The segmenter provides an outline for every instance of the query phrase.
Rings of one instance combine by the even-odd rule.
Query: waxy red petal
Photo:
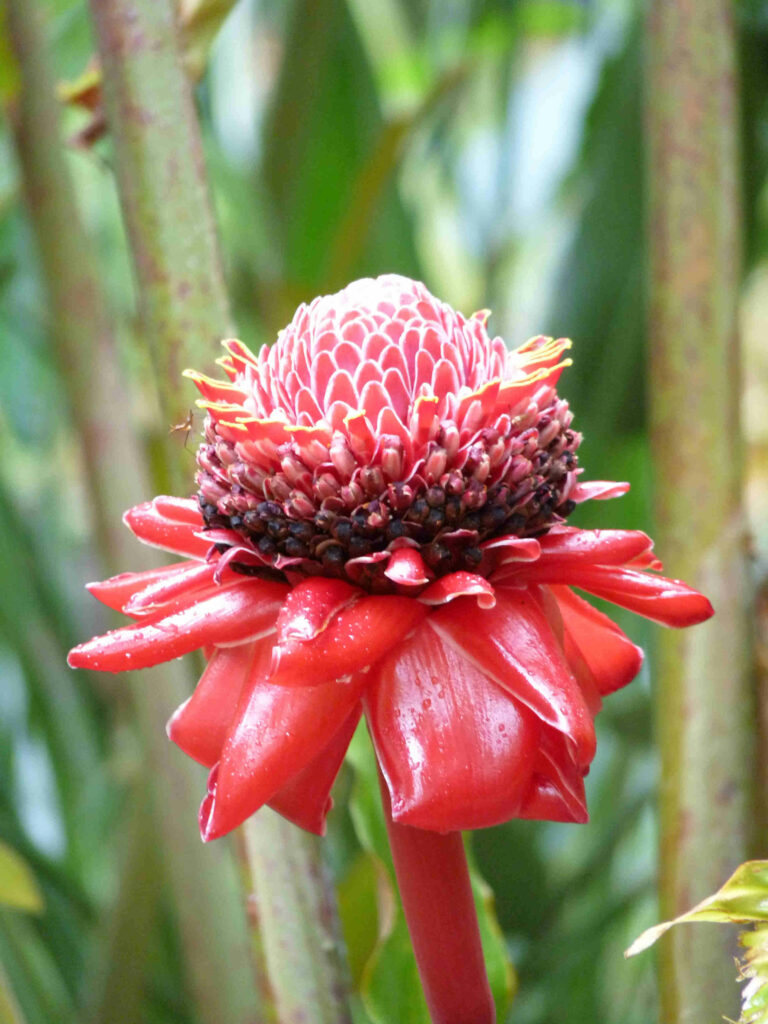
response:
[[[587,821],[586,799],[583,779],[587,769],[581,768],[575,764],[565,737],[560,732],[544,727],[540,736],[535,773],[548,779],[559,793],[571,816],[572,821]]]
[[[357,705],[349,715],[326,748],[269,800],[270,807],[301,828],[319,835],[325,835],[326,817],[333,804],[330,793],[361,715],[363,706]]]
[[[601,481],[596,480],[576,484],[568,495],[570,499],[578,503],[588,500],[605,500],[623,496],[629,491],[631,485],[627,482]]]
[[[640,670],[644,657],[642,649],[633,643],[613,621],[565,586],[552,586],[551,590],[557,601],[564,621],[566,654],[570,643],[575,645],[588,665],[596,681],[600,693],[605,696],[626,685],[634,679]]]
[[[526,574],[526,580],[574,586],[664,625],[680,628],[697,624],[711,617],[714,611],[707,598],[681,581],[626,568],[556,564],[549,566],[537,562]]]
[[[183,568],[171,575],[167,574],[149,582],[147,586],[132,595],[123,608],[126,614],[139,617],[156,612],[169,603],[195,593],[199,598],[204,590],[215,588],[214,577],[217,563],[203,563],[193,562],[185,564]]]
[[[234,717],[242,689],[259,645],[267,644],[271,656],[272,639],[268,639],[215,650],[192,696],[174,712],[166,727],[169,738],[189,756],[210,768],[220,759],[222,749]]]
[[[120,574],[103,581],[97,581],[86,584],[87,590],[100,602],[117,611],[124,611],[126,603],[135,595],[147,587],[163,580],[173,580],[186,571],[190,563],[185,561],[167,566],[136,573],[128,572]]]
[[[387,565],[383,574],[392,581],[403,586],[421,586],[426,584],[435,576],[426,566],[420,553],[417,549],[409,547],[402,547],[391,552]]]
[[[483,552],[494,551],[496,555],[498,564],[505,564],[509,562],[527,562],[536,561],[540,556],[541,552],[540,541],[534,538],[523,538],[511,535],[504,535],[481,543],[480,547]]]
[[[273,629],[277,614],[286,594],[287,585],[248,579],[233,586],[223,586],[212,596],[200,600],[193,594],[188,604],[159,619],[124,627],[93,639],[73,649],[68,656],[69,666],[113,672],[145,668],[170,660],[209,644],[219,646],[239,643]]]
[[[280,685],[304,687],[339,679],[366,668],[374,663],[395,646],[419,623],[426,613],[426,609],[417,601],[410,598],[393,596],[365,596],[351,606],[343,608],[332,620],[326,629],[313,639],[306,641],[289,640],[276,646],[271,681]]]
[[[203,528],[204,522],[195,502],[189,502],[164,496],[160,496],[152,501],[137,506],[127,511],[123,517],[125,523],[138,539],[149,545],[193,558],[205,559],[212,543],[203,538],[194,535]]]
[[[583,694],[566,661],[553,630],[536,599],[524,590],[497,589],[497,605],[481,614],[474,613],[467,601],[456,602],[439,609],[430,616],[428,624],[486,675],[538,715],[542,720],[567,736],[573,745],[580,765],[587,766],[595,753],[595,734],[591,715]]]
[[[563,528],[552,531],[540,538],[541,554],[540,565],[553,559],[562,563],[577,564],[623,565],[650,551],[653,545],[651,538],[639,531],[611,530],[587,530],[572,528]]]
[[[360,674],[349,681],[328,683],[312,687],[288,687],[273,685],[268,680],[270,659],[268,651],[260,650],[257,655],[242,693],[231,729],[224,744],[213,791],[201,809],[201,835],[206,841],[219,837],[237,826],[265,803],[273,799],[313,761],[335,737],[359,702],[361,692],[368,679]]]
[[[458,571],[439,578],[419,595],[418,600],[424,604],[434,606],[446,604],[462,597],[475,597],[478,608],[487,609],[492,608],[496,602],[495,590],[492,584],[484,577],[464,571]]]
[[[326,628],[337,613],[362,595],[359,589],[341,580],[322,577],[318,576],[303,580],[291,589],[280,612],[277,622],[277,643],[282,644],[291,641],[308,641],[314,638]]]
[[[391,796],[394,821],[440,832],[486,827],[515,817],[527,793],[536,758],[540,726],[535,716],[487,678],[424,623],[417,632],[373,670],[374,682],[364,701],[371,734]]]
[[[597,682],[588,664],[566,630],[560,608],[550,587],[542,586],[532,590],[530,595],[536,599],[545,615],[558,641],[567,663],[581,690],[593,720],[602,708],[602,701]]]
[[[564,798],[561,792],[548,778],[535,774],[529,792],[516,817],[523,819],[583,824],[589,820],[585,800],[582,810],[578,813],[574,812],[572,804]]]

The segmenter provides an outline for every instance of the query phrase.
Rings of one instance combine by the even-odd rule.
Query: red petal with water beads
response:
[[[563,733],[572,742],[579,765],[587,767],[595,753],[595,736],[592,717],[583,693],[564,656],[552,627],[536,599],[529,592],[498,589],[496,607],[475,615],[467,602],[457,602],[439,609],[431,615],[429,623],[454,648],[459,651],[493,681],[534,712],[544,722]]]
[[[203,529],[204,523],[196,501],[160,496],[149,502],[136,506],[125,513],[123,519],[125,523],[138,539],[149,545],[193,558],[205,559],[211,547],[211,542],[194,534]]]
[[[632,569],[607,566],[586,566],[555,563],[551,566],[538,563],[526,571],[526,581],[574,586],[664,625],[681,628],[697,624],[711,617],[714,611],[708,599],[681,581],[653,575]]]
[[[133,596],[151,585],[164,580],[172,580],[189,570],[189,562],[185,561],[167,566],[136,573],[128,572],[117,575],[106,580],[87,583],[86,588],[95,598],[108,607],[118,611],[124,611],[127,603]]]
[[[385,576],[393,582],[403,586],[416,587],[426,585],[435,575],[427,568],[419,551],[410,547],[402,547],[391,552],[387,565],[384,571]]]
[[[475,597],[478,608],[487,609],[492,608],[496,602],[495,590],[492,584],[486,579],[478,575],[463,571],[459,571],[442,577],[437,580],[423,591],[419,596],[418,600],[423,604],[436,606],[445,604],[462,597]]]
[[[589,667],[602,695],[607,695],[631,682],[639,672],[644,658],[643,651],[631,641],[613,621],[565,586],[551,586],[551,591],[555,595],[564,621],[566,654],[569,655],[569,645],[573,645],[583,657]]]
[[[233,585],[223,586],[212,596],[201,599],[195,594],[190,596],[188,604],[161,618],[124,627],[93,639],[73,649],[68,658],[70,666],[112,672],[140,669],[170,660],[209,644],[220,646],[240,643],[272,629],[288,589],[287,585],[259,580],[245,580]]]
[[[491,826],[515,816],[525,797],[534,767],[540,729],[537,717],[494,684],[426,624],[372,670],[372,685],[365,699],[366,714],[377,755],[391,795],[393,820],[416,827],[443,832]]]
[[[227,648],[216,648],[192,696],[174,712],[166,727],[169,738],[193,759],[210,768],[220,759],[222,749],[235,714],[242,689],[254,659],[257,646],[266,644],[271,654],[272,639],[271,635],[263,640]]]
[[[123,608],[126,614],[137,617],[155,613],[172,602],[195,594],[199,597],[207,590],[214,590],[217,585],[214,580],[217,570],[217,563],[186,563],[183,568],[171,575],[167,574],[149,582],[147,586],[132,595]]]
[[[506,535],[483,542],[480,546],[483,552],[495,551],[498,564],[504,564],[508,562],[528,562],[535,561],[540,557],[541,551],[540,541],[534,538],[521,538],[514,535]]]
[[[271,682],[290,687],[307,687],[341,678],[362,670],[374,663],[402,640],[424,617],[426,610],[421,604],[409,598],[393,596],[363,596],[354,604],[339,611],[324,631],[308,641],[288,640],[275,646]]]
[[[288,594],[277,620],[277,644],[284,644],[290,641],[308,641],[313,639],[327,627],[335,615],[343,608],[362,596],[362,592],[357,588],[341,580],[322,577],[313,577],[299,582]]]
[[[321,754],[345,723],[359,702],[367,677],[361,674],[349,680],[311,686],[289,687],[269,683],[270,651],[263,645],[259,650],[243,689],[235,716],[221,754],[212,800],[208,800],[201,824],[202,837],[205,841],[224,835],[277,795]]]
[[[270,807],[295,824],[315,834],[324,835],[327,815],[333,804],[330,793],[361,715],[363,706],[357,705],[349,715],[326,748],[269,800]]]
[[[539,539],[541,550],[540,563],[557,560],[561,564],[623,565],[649,553],[654,545],[650,537],[639,531],[609,530],[586,530],[567,527],[554,529]]]

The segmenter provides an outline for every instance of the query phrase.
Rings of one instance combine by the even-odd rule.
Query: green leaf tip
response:
[[[672,927],[678,924],[699,922],[738,923],[753,926],[739,934],[739,942],[745,951],[738,963],[738,981],[743,982],[741,1015],[738,1024],[768,1024],[768,860],[757,860],[743,863],[717,892],[702,901],[686,913],[648,929],[639,936],[625,952],[625,957],[633,956],[647,949]]]

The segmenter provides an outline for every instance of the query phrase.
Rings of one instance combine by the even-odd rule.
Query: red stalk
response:
[[[461,833],[440,834],[399,824],[392,820],[390,797],[385,781],[380,775],[383,808],[401,898],[429,1011],[433,1024],[495,1024],[496,1014],[485,967],[477,919]]]

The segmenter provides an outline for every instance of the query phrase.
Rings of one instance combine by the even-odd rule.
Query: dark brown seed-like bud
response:
[[[285,542],[285,552],[289,557],[308,558],[310,553],[308,546],[293,537],[288,537]]]
[[[428,489],[426,493],[426,502],[431,508],[435,508],[443,506],[445,502],[445,492],[441,487],[433,486]]]

